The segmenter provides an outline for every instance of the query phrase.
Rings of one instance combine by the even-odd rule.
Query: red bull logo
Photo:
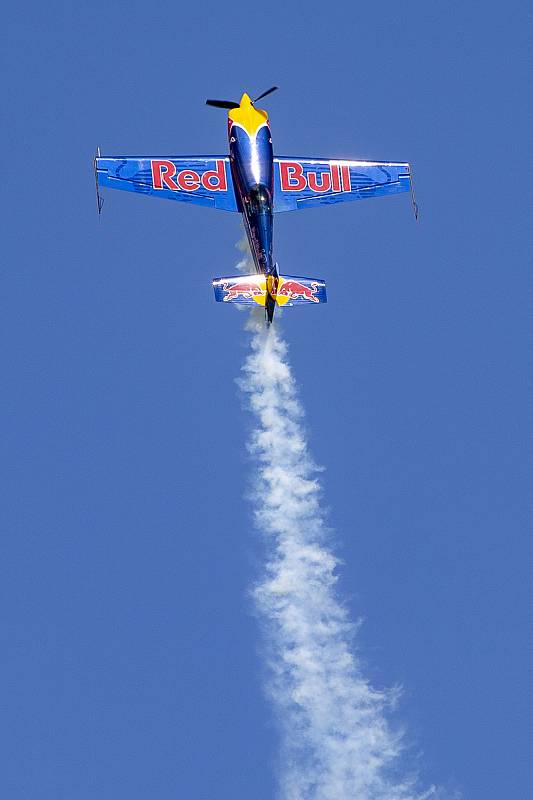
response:
[[[292,278],[287,280],[280,278],[276,293],[276,300],[279,305],[283,305],[291,300],[302,298],[300,299],[318,303],[320,300],[315,296],[319,290],[319,284],[314,281],[308,286]]]
[[[327,168],[314,171],[296,161],[279,161],[281,190],[285,192],[298,192],[308,189],[315,193],[338,192],[351,192],[350,167],[345,164],[338,164],[327,162],[322,166]]]
[[[155,190],[167,189],[174,191],[196,192],[200,187],[212,192],[220,191],[224,193],[227,189],[226,166],[224,160],[215,160],[215,169],[205,171],[201,174],[195,170],[185,169],[178,172],[175,164],[168,160],[151,160],[152,184]]]
[[[264,298],[265,290],[256,283],[242,281],[234,284],[224,283],[222,288],[226,293],[223,299],[224,302],[235,300],[239,297],[246,299]]]

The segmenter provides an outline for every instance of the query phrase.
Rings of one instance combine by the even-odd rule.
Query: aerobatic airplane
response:
[[[272,322],[275,307],[326,302],[325,281],[318,279],[280,275],[272,253],[273,214],[345,201],[390,195],[410,190],[416,217],[417,208],[413,192],[409,163],[289,157],[274,157],[268,113],[255,107],[256,102],[277,89],[272,87],[253,101],[245,92],[240,101],[206,100],[207,105],[228,110],[229,156],[101,157],[99,148],[94,162],[98,212],[103,208],[99,187],[120,189],[145,195],[198,204],[242,214],[256,271],[254,274],[214,278],[213,283],[215,299],[222,302],[256,304],[264,307],[268,323]]]

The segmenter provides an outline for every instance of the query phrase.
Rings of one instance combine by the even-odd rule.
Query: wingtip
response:
[[[98,177],[97,166],[97,161],[101,156],[100,146],[97,146],[95,155],[93,163],[94,167],[95,181],[96,192],[97,206],[97,212],[100,219],[103,205],[103,199],[99,193]]]
[[[415,195],[414,187],[412,170],[412,166],[409,164],[409,177],[411,196],[412,204],[415,220],[418,221],[419,215],[419,207]]]

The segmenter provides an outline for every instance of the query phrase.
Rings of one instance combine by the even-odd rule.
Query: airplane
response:
[[[409,163],[292,157],[274,157],[268,113],[254,104],[279,88],[273,86],[253,100],[244,92],[239,102],[208,99],[206,105],[227,110],[228,121],[229,155],[175,156],[126,156],[102,157],[98,148],[94,163],[98,213],[103,209],[100,188],[120,189],[144,195],[197,204],[242,214],[255,269],[255,274],[214,278],[212,283],[216,300],[220,302],[254,304],[264,307],[267,324],[272,324],[275,307],[325,303],[327,299],[325,280],[281,275],[273,257],[273,214],[351,200],[386,196],[410,190],[415,217],[418,215]]]

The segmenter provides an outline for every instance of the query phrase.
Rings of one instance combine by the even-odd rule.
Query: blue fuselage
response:
[[[272,140],[268,123],[263,124],[254,135],[250,135],[245,129],[229,122],[229,134],[230,158],[233,177],[255,266],[258,273],[275,274],[276,269],[272,254],[273,208],[273,192],[274,188]]]

